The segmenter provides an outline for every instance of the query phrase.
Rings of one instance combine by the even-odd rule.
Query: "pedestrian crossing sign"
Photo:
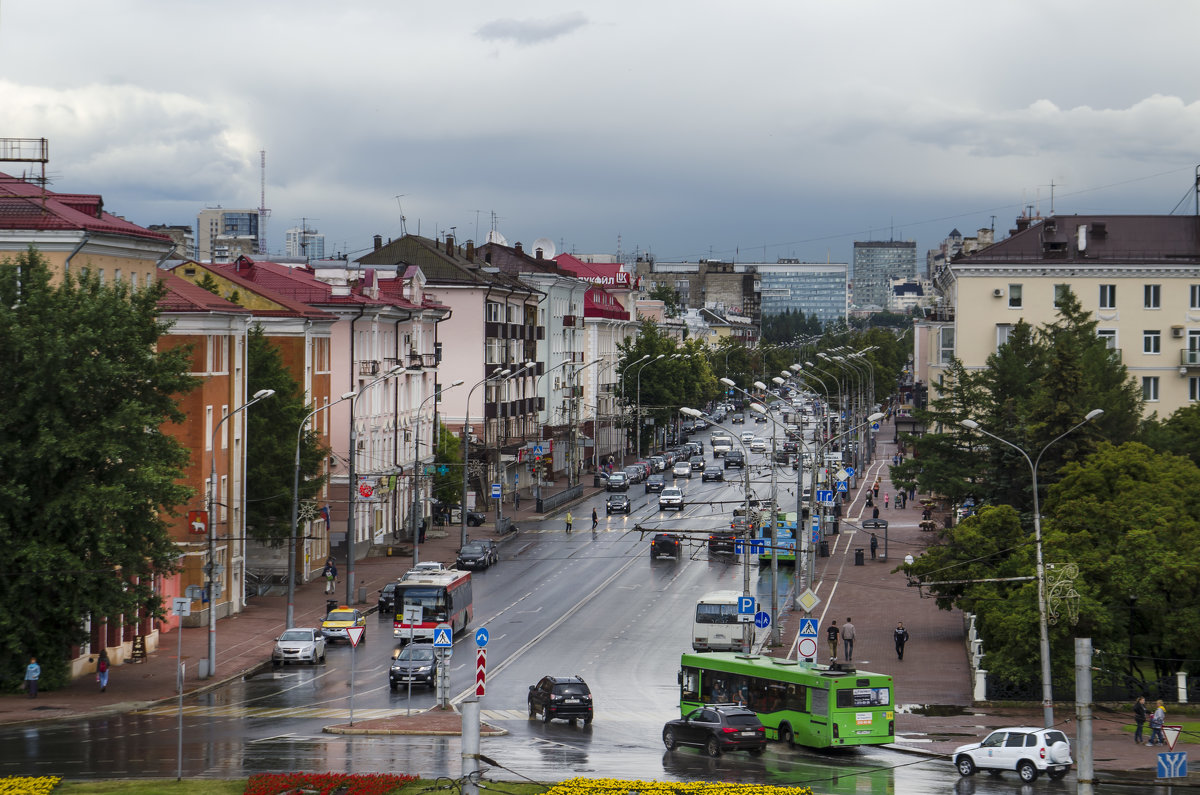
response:
[[[806,618],[801,620],[798,633],[800,637],[816,637],[818,633],[818,627],[816,619]]]
[[[440,626],[434,631],[433,642],[434,648],[452,648],[452,633],[450,627],[446,626]]]

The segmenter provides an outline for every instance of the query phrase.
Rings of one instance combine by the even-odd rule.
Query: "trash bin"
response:
[[[357,592],[357,604],[365,604],[367,600],[366,596],[367,592],[366,586],[359,586]]]
[[[823,540],[819,542],[819,557],[829,557],[829,547],[827,541]]]
[[[338,600],[334,599],[326,599],[326,613],[335,610],[338,606]]]
[[[864,548],[856,548],[854,558],[854,566],[864,566]]]

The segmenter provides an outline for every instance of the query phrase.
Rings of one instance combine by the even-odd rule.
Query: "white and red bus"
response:
[[[435,628],[440,624],[449,624],[456,634],[470,624],[473,614],[471,573],[453,569],[438,571],[411,571],[396,584],[393,632],[394,638],[404,640],[432,641]],[[419,605],[422,609],[421,621],[410,624],[404,620],[405,608]]]

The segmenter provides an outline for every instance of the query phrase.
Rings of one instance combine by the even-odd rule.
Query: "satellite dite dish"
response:
[[[507,241],[501,233],[493,229],[488,232],[486,240],[487,243],[494,243],[503,246],[507,246]]]
[[[538,249],[542,249],[542,257],[547,260],[552,259],[557,254],[554,242],[549,237],[539,237],[533,243],[533,249],[535,258]]]

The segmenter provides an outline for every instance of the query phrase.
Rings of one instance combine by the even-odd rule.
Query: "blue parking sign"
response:
[[[742,596],[738,598],[738,613],[741,615],[753,615],[755,612],[755,598],[752,596]]]

